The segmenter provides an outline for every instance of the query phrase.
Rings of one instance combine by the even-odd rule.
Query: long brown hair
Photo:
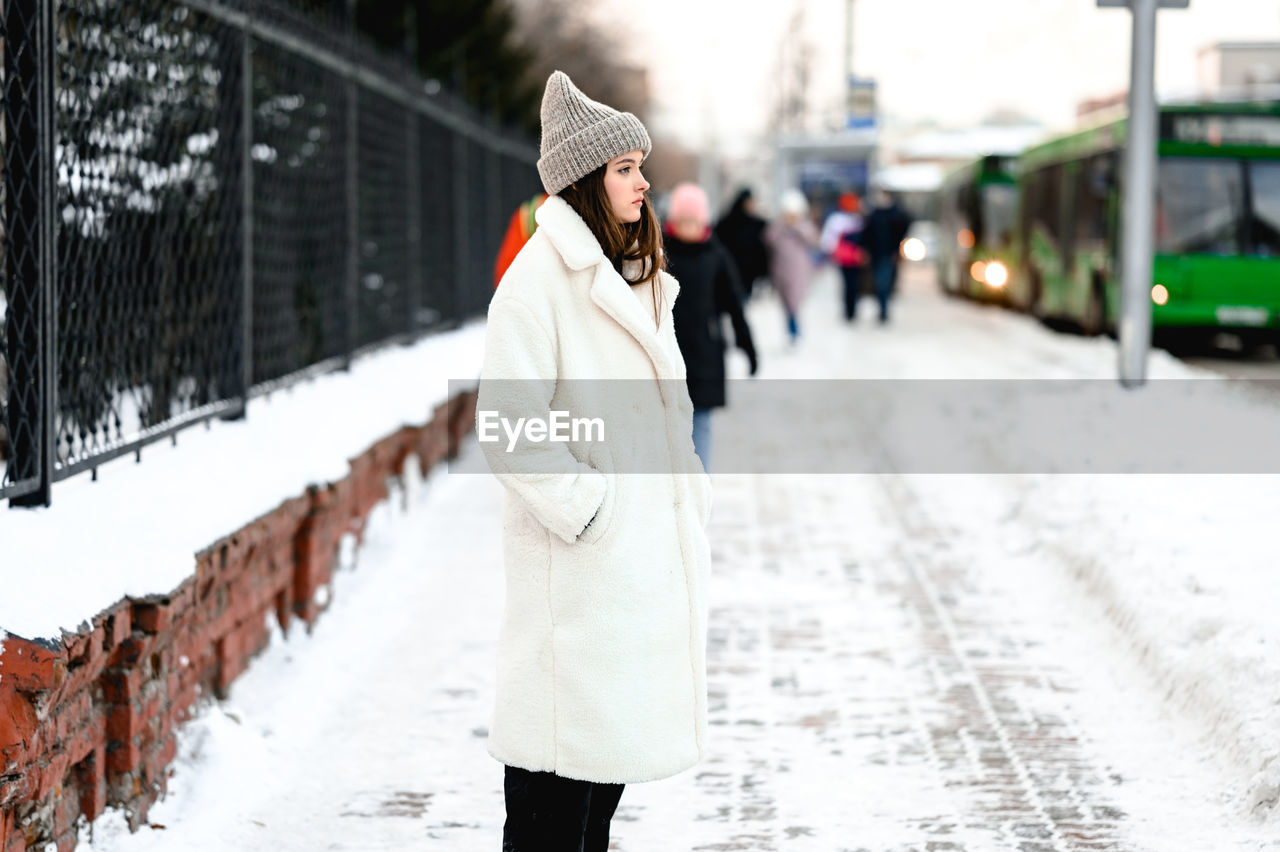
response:
[[[639,277],[634,280],[623,275],[630,285],[637,285],[653,279],[655,296],[655,311],[659,288],[658,273],[666,264],[661,227],[647,191],[639,220],[633,223],[620,223],[614,217],[604,184],[606,164],[561,191],[560,195],[582,218],[599,243],[606,256],[612,260],[621,257],[621,261],[641,261]]]

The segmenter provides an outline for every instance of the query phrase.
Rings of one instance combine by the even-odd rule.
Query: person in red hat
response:
[[[846,321],[852,322],[856,318],[857,302],[861,292],[866,259],[865,253],[858,242],[864,225],[860,210],[860,201],[857,195],[846,191],[839,196],[837,208],[830,213],[825,221],[820,239],[820,249],[831,259],[842,275],[844,287],[844,313]]]

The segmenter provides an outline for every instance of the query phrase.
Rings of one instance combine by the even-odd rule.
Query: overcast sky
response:
[[[855,73],[878,80],[880,109],[908,120],[934,119],[945,126],[966,126],[1000,108],[1014,108],[1058,129],[1072,126],[1080,99],[1114,93],[1127,88],[1130,16],[1124,9],[1097,9],[1095,0],[855,0]],[[650,67],[656,124],[696,144],[715,134],[721,147],[734,148],[763,129],[781,35],[794,9],[803,6],[814,54],[814,103],[837,104],[843,79],[846,0],[598,0],[603,17]],[[1215,41],[1280,40],[1280,3],[1275,0],[1191,0],[1190,9],[1160,11],[1157,26],[1157,85],[1162,94],[1194,91],[1195,84],[1198,49]]]

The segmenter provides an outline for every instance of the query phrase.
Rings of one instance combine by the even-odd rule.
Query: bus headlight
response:
[[[1151,298],[1154,303],[1161,306],[1167,304],[1169,297],[1168,289],[1163,284],[1155,284],[1151,290]]]
[[[920,239],[916,237],[910,237],[903,241],[901,247],[901,252],[904,258],[911,261],[921,261],[925,259],[926,255],[926,248],[924,242]]]
[[[1007,268],[1001,263],[997,261],[993,261],[986,264],[985,273],[985,281],[992,287],[998,289],[1002,288],[1008,281],[1009,276]]]

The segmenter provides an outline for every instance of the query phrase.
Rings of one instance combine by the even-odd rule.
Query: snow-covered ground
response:
[[[1279,849],[1275,798],[1280,762],[1280,636],[1273,613],[1280,594],[1270,519],[1280,502],[1276,475],[717,475],[711,535],[715,560],[711,626],[712,752],[703,766],[670,780],[628,788],[615,821],[615,849],[860,849],[1070,849],[1095,837],[1105,848],[1147,850]],[[489,477],[442,472],[376,511],[359,552],[336,577],[334,604],[311,633],[278,637],[220,705],[211,705],[183,729],[169,796],[149,814],[154,827],[129,836],[120,814],[107,813],[94,824],[92,850],[497,849],[502,817],[500,769],[483,751],[502,592],[496,485]],[[1114,342],[1054,335],[1023,317],[940,298],[919,269],[910,272],[891,327],[839,322],[833,275],[820,277],[803,316],[803,343],[790,350],[778,308],[767,298],[750,307],[761,358],[760,378],[1110,378],[1115,370]],[[1209,379],[1210,375],[1155,352],[1152,377]],[[717,436],[760,414],[742,403],[717,414]],[[109,500],[114,476],[105,471],[96,493]],[[475,372],[459,362],[452,379]],[[85,615],[52,615],[57,625]]]
[[[1233,781],[1228,797],[1242,813],[1280,822],[1280,620],[1273,615],[1280,604],[1280,550],[1270,532],[1280,500],[1280,474],[1195,474],[911,476],[914,491],[947,507],[956,525],[984,533],[999,549],[1052,565],[1081,582],[1156,683],[1168,705],[1199,720]],[[787,350],[781,323],[770,302],[757,303],[752,331],[765,342],[765,377],[869,379],[1114,379],[1118,348],[1113,340],[1050,333],[1031,318],[938,296],[929,269],[907,267],[905,294],[888,329],[871,324],[871,300],[863,299],[861,322],[849,329],[836,316],[833,279],[821,280],[806,309],[806,343],[798,353]],[[1280,362],[1256,365],[1249,375],[1266,380],[1264,388],[1184,363],[1157,348],[1148,361],[1149,384],[1168,396],[1167,388],[1193,389],[1197,403],[1251,429],[1242,444],[1280,430]],[[1195,458],[1214,455],[1232,437],[1230,429],[1216,429],[1194,445],[1195,434],[1181,432],[1188,469],[1197,469]],[[1071,427],[1088,422],[1090,411],[1075,411]],[[992,412],[993,432],[999,429],[999,412]],[[1111,410],[1097,419],[1115,420]]]

